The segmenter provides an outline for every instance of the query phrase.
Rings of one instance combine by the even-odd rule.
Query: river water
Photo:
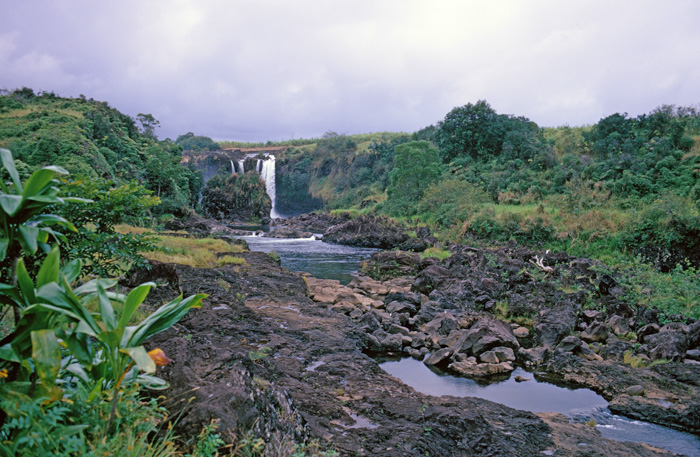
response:
[[[640,442],[692,457],[700,457],[700,438],[691,434],[679,432],[672,429],[611,414],[604,399],[589,389],[570,389],[543,382],[537,381],[534,375],[520,368],[516,369],[507,380],[485,385],[467,378],[457,377],[427,367],[420,361],[409,358],[379,360],[382,369],[418,391],[429,395],[438,396],[446,395],[479,397],[519,409],[534,412],[560,412],[579,422],[594,420],[597,428],[604,437],[615,440]],[[305,271],[320,279],[338,279],[345,285],[352,279],[361,262],[377,250],[366,248],[358,248],[321,242],[314,237],[301,239],[280,239],[257,236],[241,237],[247,241],[252,251],[275,252],[280,256],[281,264],[292,271]],[[517,375],[532,379],[526,382],[517,383],[513,378]]]
[[[321,279],[337,279],[343,284],[349,283],[353,278],[352,274],[358,270],[361,262],[369,257],[377,249],[365,248],[359,248],[322,242],[314,237],[298,239],[280,239],[257,236],[242,237],[248,244],[252,251],[275,252],[280,256],[281,264],[292,271],[301,271],[310,273],[315,277]]]
[[[700,438],[691,434],[677,431],[666,427],[630,419],[610,413],[605,399],[589,389],[572,389],[538,381],[533,373],[528,372],[521,368],[516,368],[507,380],[488,384],[480,384],[471,379],[453,376],[436,369],[431,369],[420,361],[410,358],[380,359],[380,367],[385,371],[421,393],[436,396],[448,395],[460,397],[478,397],[505,405],[517,409],[535,412],[556,412],[566,415],[579,422],[595,421],[596,427],[605,438],[621,441],[630,441],[649,444],[660,448],[694,457],[700,456]],[[531,380],[517,383],[514,378],[519,375]]]

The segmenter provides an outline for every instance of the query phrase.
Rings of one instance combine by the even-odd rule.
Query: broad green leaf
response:
[[[27,197],[26,200],[28,201],[32,201],[53,204],[63,204],[66,202],[61,198],[54,195],[36,195],[38,196]]]
[[[113,351],[119,348],[119,344],[122,336],[122,329],[114,329],[101,332],[97,335],[97,339],[104,345]]]
[[[54,247],[44,261],[41,266],[37,275],[37,282],[36,284],[37,288],[52,282],[58,282],[60,254],[58,247]]]
[[[42,403],[47,404],[61,400],[63,397],[63,391],[61,388],[54,384],[51,385],[42,383],[36,386],[33,394],[33,398],[38,399],[43,399]]]
[[[54,312],[57,314],[65,316],[69,318],[74,321],[80,321],[80,316],[73,312],[62,307],[57,306],[43,303],[39,303],[28,307],[24,311],[26,316],[36,315],[42,313],[46,314],[47,311]],[[49,324],[42,326],[45,327]]]
[[[71,356],[65,358],[62,362],[62,366],[61,379],[65,378],[63,372],[68,373],[78,378],[85,383],[89,382],[90,378],[89,374],[87,372],[81,363]]]
[[[65,175],[70,174],[67,170],[59,166],[55,165],[51,165],[49,166],[43,167],[43,169],[49,170],[58,174],[60,174]]]
[[[208,296],[205,294],[198,294],[190,296],[183,300],[181,296],[159,308],[152,314],[135,326],[126,328],[134,330],[129,331],[129,338],[123,346],[132,346],[139,345],[147,338],[169,328],[176,323],[193,307],[201,307],[201,300]]]
[[[7,170],[19,194],[22,192],[22,187],[18,172],[17,172],[11,152],[9,150],[0,148],[0,159],[2,162],[3,167]]]
[[[19,228],[21,239],[20,237],[20,242],[25,250],[29,251],[28,253],[32,254],[36,252],[38,247],[37,240],[39,234],[39,230],[37,227],[33,227],[25,225],[20,225]]]
[[[20,363],[22,360],[21,356],[13,349],[11,342],[0,347],[0,359],[18,363]]]
[[[80,320],[78,325],[75,331],[81,333],[97,338],[97,332],[95,332],[93,328],[84,321]]]
[[[98,289],[97,294],[100,308],[100,312],[102,319],[108,330],[112,330],[116,328],[117,323],[114,310],[111,302],[107,296],[104,288],[98,283],[97,287]]]
[[[104,377],[96,380],[94,388],[92,390],[89,395],[87,399],[88,403],[92,403],[92,402],[100,397],[102,393],[102,389]]]
[[[123,308],[123,311],[118,324],[119,327],[126,327],[134,312],[147,296],[150,291],[151,287],[156,285],[150,282],[149,283],[141,284],[130,292],[126,298]]]
[[[45,229],[41,228],[39,228],[39,232],[37,234],[37,242],[40,244],[46,244],[48,241],[48,237],[49,235]]]
[[[169,384],[164,380],[158,377],[142,373],[136,378],[139,384],[149,389],[154,390],[163,390],[168,388]]]
[[[38,195],[45,187],[51,183],[56,173],[52,170],[44,168],[34,172],[26,182],[22,194],[24,199]]]
[[[152,360],[143,346],[138,346],[136,347],[131,347],[120,349],[120,352],[124,353],[129,355],[136,364],[139,369],[145,372],[151,374],[156,372],[156,366],[153,360]]]
[[[54,385],[60,369],[61,363],[61,355],[60,346],[53,329],[45,329],[31,332],[32,348],[32,357],[34,361],[37,375],[42,382],[47,388]]]
[[[72,296],[70,289],[66,291],[56,283],[49,283],[37,289],[37,296],[42,302],[51,304],[62,310],[63,314],[74,316],[78,316],[79,323],[84,323],[90,330],[92,334],[98,334],[101,330],[93,318],[76,297]]]
[[[65,202],[78,203],[94,203],[94,200],[84,198],[74,197],[62,197]]]
[[[31,223],[40,224],[56,224],[67,225],[65,224],[72,225],[66,219],[60,216],[53,214],[39,214],[30,220]]]
[[[36,303],[35,288],[34,283],[29,275],[24,262],[24,259],[19,259],[17,263],[16,269],[16,273],[17,283],[19,286],[25,299],[29,303]]]
[[[4,194],[0,196],[0,207],[11,217],[15,216],[17,212],[18,212],[22,205],[22,197],[18,195]]]
[[[95,279],[90,281],[72,290],[77,295],[82,295],[97,292],[97,287],[99,283],[105,290],[111,288],[117,284],[117,279]]]
[[[84,366],[89,367],[92,365],[92,358],[93,358],[89,339],[85,333],[81,333],[76,330],[68,337],[63,339],[64,341],[75,358]]]
[[[68,262],[61,270],[61,274],[63,274],[67,283],[68,284],[72,284],[79,276],[81,271],[82,265],[82,261],[79,259],[75,259]]]
[[[7,253],[7,249],[9,245],[9,239],[7,238],[4,238],[0,239],[0,261],[3,261],[5,258]]]

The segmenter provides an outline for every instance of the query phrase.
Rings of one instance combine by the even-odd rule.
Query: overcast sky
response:
[[[614,112],[646,113],[662,104],[697,105],[700,101],[700,1],[624,1],[606,0],[532,1],[289,0],[285,1],[189,0],[0,0],[0,88],[13,89],[25,86],[66,96],[82,95],[106,102],[127,114],[150,113],[161,122],[158,136],[174,138],[189,131],[221,140],[258,141],[320,136],[327,131],[350,134],[383,131],[411,132],[442,120],[452,108],[485,98],[498,113],[525,116],[543,126],[591,124]]]

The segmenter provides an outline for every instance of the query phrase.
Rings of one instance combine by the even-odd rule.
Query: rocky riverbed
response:
[[[427,358],[427,362],[470,377],[506,372],[516,365],[539,367],[553,380],[592,388],[609,400],[613,411],[698,434],[700,421],[700,365],[693,363],[700,327],[698,323],[657,324],[653,312],[634,310],[617,296],[613,279],[594,277],[593,262],[560,254],[538,253],[521,248],[487,250],[456,246],[452,258],[441,261],[399,251],[380,252],[364,264],[363,273],[347,286],[288,271],[266,253],[246,252],[244,265],[199,270],[173,264],[183,293],[209,293],[203,309],[191,311],[179,324],[149,342],[163,349],[175,362],[160,373],[171,385],[166,404],[175,415],[181,412],[180,433],[191,437],[212,420],[218,420],[221,434],[232,443],[246,433],[266,440],[266,455],[290,455],[291,443],[319,440],[322,447],[335,449],[342,455],[412,456],[445,456],[460,455],[655,456],[672,454],[643,445],[605,440],[591,427],[557,414],[533,414],[475,398],[436,397],[420,394],[381,370],[371,355],[397,353]],[[633,368],[621,362],[628,357],[675,360],[649,368]]]

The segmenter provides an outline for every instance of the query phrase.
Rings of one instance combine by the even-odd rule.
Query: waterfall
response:
[[[276,159],[274,155],[268,154],[263,159],[259,158],[256,161],[253,170],[256,171],[265,183],[266,191],[270,198],[272,203],[272,208],[270,214],[270,218],[279,218],[283,217],[276,211],[276,190],[275,175],[276,169],[275,165]],[[256,156],[261,157],[257,154],[248,154],[245,158],[241,159],[236,162],[230,159],[232,173],[245,173],[245,161]]]
[[[271,219],[282,217],[276,212],[276,202],[275,163],[276,159],[274,155],[268,155],[265,160],[259,160],[258,163],[261,177],[264,181],[266,185],[266,190],[271,199],[272,207],[270,214]]]

